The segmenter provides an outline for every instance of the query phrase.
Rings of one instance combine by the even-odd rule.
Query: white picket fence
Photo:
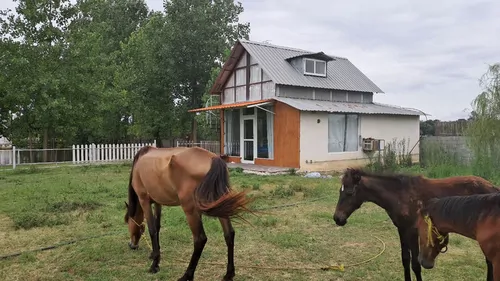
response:
[[[141,147],[148,146],[152,146],[156,147],[156,140],[152,143],[123,144],[106,144],[74,145],[72,147],[72,158],[74,164],[89,163],[100,163],[113,162],[133,160],[134,156]]]

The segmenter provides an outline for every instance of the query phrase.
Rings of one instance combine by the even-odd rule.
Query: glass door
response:
[[[256,120],[254,112],[254,108],[247,108],[242,110],[241,115],[241,123],[242,127],[241,134],[241,144],[242,142],[241,151],[241,163],[251,163],[253,164],[256,157],[256,125]]]

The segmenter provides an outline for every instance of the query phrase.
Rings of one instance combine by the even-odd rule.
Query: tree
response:
[[[212,69],[220,65],[225,50],[230,48],[239,38],[248,38],[250,27],[250,23],[239,23],[239,16],[244,10],[240,2],[236,3],[232,0],[215,0],[211,1],[201,0],[166,0],[164,5],[166,14],[166,20],[169,27],[169,44],[174,67],[170,69],[174,80],[173,89],[186,107],[191,109],[203,106],[202,99],[207,84],[211,77]],[[189,114],[186,119],[190,120],[191,126],[192,140],[196,141],[197,137],[196,120],[193,114]]]
[[[467,121],[471,121],[476,119],[477,117],[477,113],[473,110],[474,111],[470,111],[472,112],[470,113],[468,118]]]
[[[124,59],[122,53],[121,44],[128,42],[130,35],[138,29],[148,17],[148,8],[144,1],[114,0],[79,0],[76,5],[78,12],[78,18],[73,21],[69,28],[68,40],[69,48],[68,62],[72,67],[69,79],[76,83],[74,89],[78,91],[77,96],[81,97],[80,112],[85,113],[82,121],[78,126],[77,138],[79,143],[100,142],[116,142],[125,140],[128,134],[129,119],[130,115],[126,93],[121,89],[116,76]]]
[[[496,173],[500,167],[500,142],[497,140],[500,135],[500,62],[489,66],[487,72],[480,78],[480,85],[484,91],[474,99],[472,105],[475,115],[468,127],[466,132],[468,139],[468,145],[474,153],[474,163],[473,168],[475,173],[484,177],[490,177]]]
[[[435,135],[435,131],[436,123],[440,121],[436,119],[437,120],[432,120],[420,121],[420,135],[427,136],[433,136]]]
[[[130,104],[131,117],[133,121],[131,129],[133,134],[137,136],[151,136],[155,138],[158,146],[162,146],[162,139],[171,137],[174,133],[175,128],[179,122],[172,92],[172,80],[170,72],[173,67],[173,61],[171,57],[171,50],[169,44],[169,27],[162,12],[153,13],[142,27],[132,34],[127,44],[123,44],[123,54],[125,62],[120,75],[120,84],[127,92],[127,97]]]
[[[48,148],[50,136],[62,136],[65,132],[65,128],[72,120],[69,115],[72,111],[71,104],[65,95],[65,90],[68,85],[64,79],[65,69],[62,58],[66,49],[64,33],[74,14],[74,9],[69,0],[52,1],[48,0],[18,0],[19,4],[16,8],[17,15],[11,12],[2,12],[1,23],[1,36],[4,43],[11,46],[16,46],[18,52],[12,52],[9,62],[12,66],[8,74],[13,78],[5,91],[11,94],[15,93],[20,96],[16,101],[16,107],[13,112],[16,117],[10,125],[17,130],[17,134],[10,130],[18,139],[27,138],[29,140],[42,135],[44,148]]]

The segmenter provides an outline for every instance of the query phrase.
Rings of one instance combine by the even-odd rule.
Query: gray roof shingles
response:
[[[327,77],[306,76],[295,69],[287,60],[289,58],[304,55],[318,53],[298,49],[279,46],[246,40],[240,40],[240,42],[249,53],[253,57],[276,84],[305,87],[331,89],[351,91],[370,92],[382,93],[384,92],[347,59],[339,57],[333,56],[334,60],[328,62],[327,69]]]
[[[302,111],[332,112],[353,113],[367,114],[400,115],[404,115],[417,116],[426,114],[418,110],[393,106],[377,103],[360,103],[338,102],[315,100],[302,99],[279,97],[274,97],[275,100],[282,102]]]

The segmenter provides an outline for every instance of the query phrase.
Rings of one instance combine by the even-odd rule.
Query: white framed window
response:
[[[353,152],[358,151],[359,141],[359,118],[357,114],[329,114],[328,119],[328,153],[347,152]]]
[[[307,58],[304,58],[304,74],[318,76],[326,77],[326,61],[319,60]]]

